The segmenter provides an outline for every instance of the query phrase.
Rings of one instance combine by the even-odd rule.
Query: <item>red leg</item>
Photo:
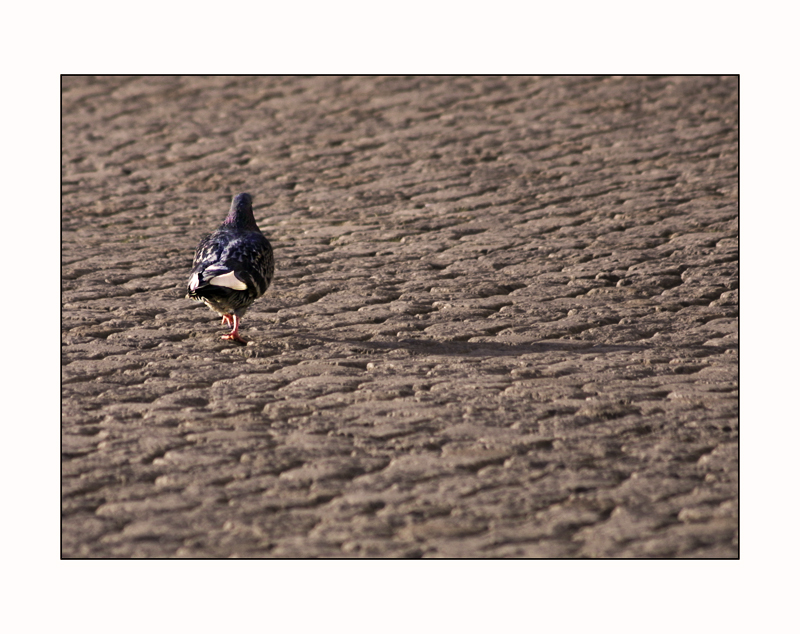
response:
[[[240,337],[238,332],[239,326],[239,317],[235,315],[232,315],[233,328],[231,332],[227,334],[222,336],[222,340],[230,340],[235,341],[239,343],[246,344],[246,340]]]
[[[233,316],[229,314],[226,314],[222,316],[222,325],[233,326]]]

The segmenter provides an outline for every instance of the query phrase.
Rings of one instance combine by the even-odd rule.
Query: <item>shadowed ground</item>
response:
[[[736,78],[380,78],[68,78],[63,79],[62,554],[68,557],[738,557],[738,87]],[[184,298],[194,247],[225,215],[233,193],[252,193],[256,219],[276,250],[276,282],[243,319],[244,348],[219,339],[226,330],[206,307]]]

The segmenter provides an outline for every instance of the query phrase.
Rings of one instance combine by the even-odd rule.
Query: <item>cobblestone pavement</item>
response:
[[[737,78],[180,77],[63,79],[62,316],[62,556],[70,557],[738,557],[738,87]],[[223,341],[218,316],[183,295],[198,238],[221,223],[234,193],[253,194],[256,219],[276,250],[276,281],[243,319],[244,347]]]

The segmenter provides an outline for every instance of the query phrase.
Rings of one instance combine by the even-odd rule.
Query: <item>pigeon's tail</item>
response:
[[[243,291],[248,289],[247,284],[237,277],[234,271],[226,268],[211,267],[201,271],[194,272],[189,281],[188,288],[190,293],[196,293],[198,290],[208,286],[216,286],[226,288],[237,291]]]
[[[197,301],[203,301],[208,307],[222,315],[231,314],[242,316],[255,298],[255,291],[239,278],[234,271],[212,268],[201,271],[194,271],[189,281],[187,297]]]

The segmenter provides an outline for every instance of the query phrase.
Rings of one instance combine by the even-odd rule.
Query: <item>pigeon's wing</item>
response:
[[[236,277],[243,281],[253,292],[255,297],[259,297],[265,293],[271,283],[274,271],[274,264],[271,245],[267,239],[259,232],[250,232],[231,244],[225,262],[229,269],[236,272]]]
[[[210,256],[209,249],[214,234],[208,234],[201,239],[196,249],[193,260],[192,272],[196,272],[198,269],[198,265],[204,262]]]
[[[230,240],[229,236],[217,232],[206,236],[201,240],[195,253],[189,283],[189,291],[193,292],[209,285],[215,285],[232,287],[237,286],[245,288],[240,281],[237,285],[236,279],[231,279],[233,270],[226,265],[224,255]]]

